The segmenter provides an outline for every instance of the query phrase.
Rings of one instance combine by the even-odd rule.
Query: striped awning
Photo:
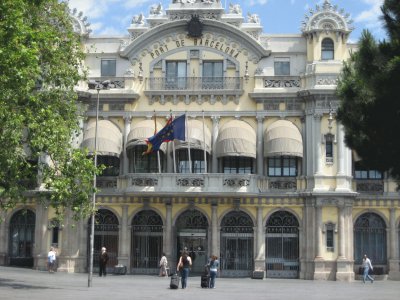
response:
[[[220,129],[216,144],[217,157],[230,156],[240,156],[247,157],[256,158],[256,134],[254,129],[247,123],[243,121],[239,120],[232,120],[223,125]]]
[[[301,134],[299,130],[292,122],[285,120],[278,120],[270,125],[265,132],[264,137],[264,157],[279,156],[292,156],[303,157],[303,145],[302,138]]]
[[[106,120],[98,120],[97,145],[97,155],[104,155],[115,156],[119,157],[122,151],[122,134],[119,128],[114,124],[110,121]],[[81,146],[83,148],[88,148],[91,153],[93,153],[95,149],[96,122],[91,122],[85,130],[83,140]]]
[[[140,145],[146,145],[146,139],[154,135],[155,133],[155,125],[157,125],[157,131],[161,130],[164,127],[158,122],[155,124],[154,120],[145,120],[137,123],[132,126],[131,130],[128,135],[127,140],[127,149],[130,148]],[[167,144],[163,143],[160,148],[164,153],[166,152]]]
[[[175,149],[188,148],[189,144],[191,149],[196,149],[205,150],[209,153],[211,153],[211,135],[210,131],[206,125],[203,126],[203,122],[198,120],[187,120],[187,134],[186,141],[175,140]]]

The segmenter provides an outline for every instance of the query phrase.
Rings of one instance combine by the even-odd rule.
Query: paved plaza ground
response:
[[[84,299],[108,300],[131,299],[157,299],[161,300],[176,299],[194,300],[198,299],[207,300],[229,300],[278,299],[282,300],[301,299],[327,299],[331,300],[340,299],[360,299],[389,300],[400,299],[400,282],[387,280],[364,284],[360,281],[348,282],[297,280],[277,279],[266,279],[260,280],[247,278],[239,279],[217,278],[215,289],[201,289],[200,284],[200,277],[189,277],[188,289],[169,290],[169,279],[156,276],[128,275],[109,275],[105,277],[100,277],[93,275],[92,287],[88,288],[88,274],[69,274],[60,272],[51,274],[45,272],[22,268],[0,267],[0,299],[32,299],[53,299],[58,300],[71,299],[75,300]]]

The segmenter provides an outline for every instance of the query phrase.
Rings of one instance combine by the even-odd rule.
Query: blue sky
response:
[[[123,36],[128,34],[127,30],[133,16],[142,13],[146,16],[148,16],[151,4],[155,4],[162,3],[165,10],[173,0],[69,0],[70,8],[76,8],[89,18],[88,20],[91,24],[90,28],[93,30],[92,36],[103,35],[109,36],[114,35]],[[285,33],[292,33],[297,34],[301,33],[301,23],[308,12],[310,8],[314,8],[318,4],[322,4],[324,0],[221,0],[222,4],[228,8],[230,3],[235,4],[240,4],[244,16],[248,13],[257,13],[260,17],[264,32],[268,34]],[[363,29],[368,28],[378,40],[385,38],[385,32],[379,17],[381,14],[380,7],[384,0],[331,0],[332,4],[344,9],[345,13],[349,13],[354,22],[352,26],[356,27],[350,36],[350,42],[357,42]]]

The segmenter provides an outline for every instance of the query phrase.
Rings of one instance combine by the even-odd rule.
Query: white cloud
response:
[[[104,30],[99,31],[99,35],[106,36],[119,36],[121,35],[121,31],[116,29],[112,27],[107,27],[103,29]]]
[[[369,29],[374,35],[378,35],[380,36],[384,35],[384,31],[382,21],[379,19],[382,14],[380,7],[382,6],[384,0],[362,0],[362,2],[368,7],[353,18],[356,23],[361,23],[363,27]]]
[[[250,0],[249,2],[249,6],[262,5],[263,5],[267,4],[268,0]]]
[[[126,8],[130,9],[142,6],[145,4],[154,5],[152,4],[156,4],[159,2],[152,0],[127,0],[129,1],[124,1],[123,6]]]

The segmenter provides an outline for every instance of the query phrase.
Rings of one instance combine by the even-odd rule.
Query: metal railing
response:
[[[196,91],[213,90],[238,90],[242,89],[243,85],[243,79],[240,77],[178,77],[168,78],[162,77],[164,78],[147,78],[147,89],[151,91],[162,90],[179,90],[188,91],[192,90]]]

